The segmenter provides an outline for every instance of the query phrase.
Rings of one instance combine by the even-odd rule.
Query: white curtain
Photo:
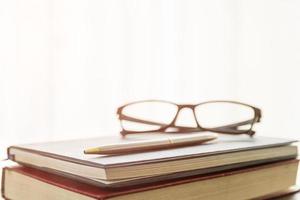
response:
[[[115,113],[117,106],[133,100],[148,99],[163,99],[179,102],[195,103],[212,99],[231,99],[246,102],[262,108],[264,116],[261,124],[256,128],[259,135],[290,137],[298,137],[300,116],[300,96],[299,92],[300,80],[300,1],[292,0],[257,0],[251,1],[219,0],[70,0],[0,0],[0,155],[4,157],[6,146],[18,143],[118,134],[119,126]]]

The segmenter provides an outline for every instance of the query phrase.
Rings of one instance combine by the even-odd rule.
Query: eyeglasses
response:
[[[159,132],[176,133],[184,133],[206,131],[228,134],[246,134],[251,136],[256,133],[252,129],[255,122],[260,122],[261,114],[261,110],[253,106],[243,103],[232,101],[225,101],[221,100],[215,101],[209,101],[197,104],[176,104],[171,102],[160,100],[146,100],[144,101],[138,101],[124,105],[118,108],[117,113],[118,114],[122,129],[121,134],[123,135],[141,133]],[[195,124],[194,126],[178,125],[179,113],[185,109],[191,109]]]

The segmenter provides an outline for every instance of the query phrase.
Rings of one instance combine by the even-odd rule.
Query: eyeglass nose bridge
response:
[[[200,126],[195,115],[194,109],[195,107],[195,105],[191,104],[182,104],[178,105],[178,110],[173,120],[170,124],[170,126],[175,126],[175,124],[178,118],[179,114],[180,113],[182,109],[188,108],[192,110],[193,116],[195,120],[197,127],[201,127]]]
[[[178,105],[178,109],[179,107],[178,111],[179,111],[184,108],[187,108],[194,109],[195,105],[191,104],[180,104],[182,105]]]

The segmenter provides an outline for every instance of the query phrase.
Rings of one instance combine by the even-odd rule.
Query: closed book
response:
[[[83,183],[66,177],[53,174],[32,168],[22,167],[5,168],[3,171],[2,182],[2,194],[5,199],[16,200],[28,199],[33,200],[47,199],[56,200],[96,200],[94,199],[102,200],[106,199],[113,200],[145,200],[149,199],[164,200],[170,199],[175,200],[209,199],[212,200],[258,199],[280,195],[293,191],[288,189],[295,185],[298,165],[298,160],[284,161],[236,170],[219,173],[215,173],[195,176],[174,181],[163,181],[151,184],[141,187],[132,187],[115,190],[107,190],[96,186]]]
[[[297,157],[297,147],[292,144],[294,140],[264,137],[232,136],[224,135],[220,135],[219,140],[205,144],[171,149],[122,155],[87,155],[83,153],[84,149],[97,146],[102,144],[123,143],[140,140],[135,138],[108,137],[52,142],[30,144],[11,146],[8,150],[8,158],[21,164],[57,173],[62,173],[77,177],[82,177],[100,185],[110,187],[137,184],[141,182],[157,181],[157,177],[171,178],[173,173],[177,176],[187,176],[231,169],[293,158]],[[152,179],[148,177],[156,177]]]

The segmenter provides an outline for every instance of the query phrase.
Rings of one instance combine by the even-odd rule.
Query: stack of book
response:
[[[129,142],[128,140],[115,137],[43,143],[12,146],[8,149],[8,158],[18,163],[18,166],[3,169],[2,184],[2,195],[5,199],[16,200],[39,200],[43,199],[60,200],[90,200],[95,199],[126,200],[153,199],[157,200],[182,199],[188,200],[203,199],[219,200],[250,199],[261,199],[279,196],[293,192],[297,189],[296,184],[296,178],[298,166],[297,153],[297,147],[292,140],[263,137],[234,136],[220,135],[219,140],[205,144],[171,149],[120,155],[83,155],[83,150],[91,147],[95,147],[101,144]]]

